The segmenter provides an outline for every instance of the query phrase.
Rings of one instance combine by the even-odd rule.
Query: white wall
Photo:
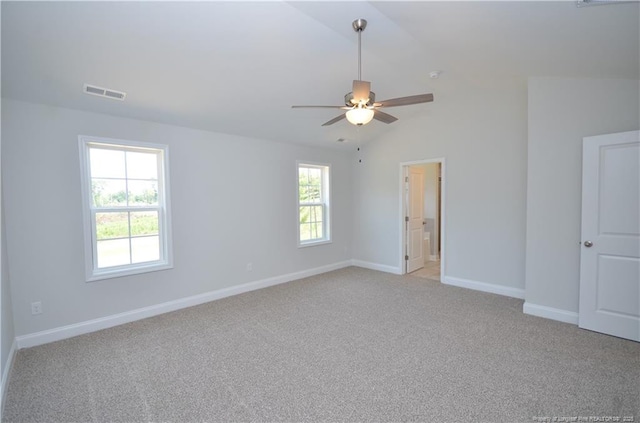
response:
[[[530,78],[528,85],[528,113],[529,117],[526,255],[526,303],[576,313],[578,309],[581,220],[582,137],[640,129],[640,83],[636,80],[567,79],[563,78]]]
[[[400,163],[409,161],[442,157],[446,159],[443,184],[446,191],[444,224],[445,272],[446,276],[520,289],[524,289],[526,160],[526,110],[527,100],[526,81],[521,80],[460,82],[444,97],[434,91],[435,103],[413,107],[423,107],[418,118],[401,120],[395,128],[362,148],[362,163],[356,165],[354,171],[354,259],[400,268]]]
[[[336,263],[350,258],[351,192],[351,155],[338,151],[277,143],[2,99],[2,167],[7,230],[8,256],[16,335],[22,335],[135,309],[244,283]],[[169,144],[170,150],[170,167],[173,226],[174,269],[89,283],[84,280],[82,217],[78,144],[80,134]],[[296,248],[296,159],[331,163],[333,184],[332,201],[333,243],[309,248]],[[34,301],[42,301],[43,315],[31,316],[29,304]],[[244,268],[248,262],[253,262],[253,272],[247,272]]]
[[[10,367],[12,361],[10,356],[15,337],[9,278],[8,271],[7,251],[4,209],[4,203],[1,196],[3,182],[0,174],[0,375],[1,381],[0,386],[0,420],[2,415],[2,407],[6,390],[6,377],[9,373]],[[2,149],[2,141],[0,138],[0,152]],[[0,23],[1,21],[1,6],[0,8]]]
[[[1,352],[0,369],[0,377],[4,377],[7,370],[6,366],[10,358],[11,348],[14,342],[15,335],[14,328],[10,284],[8,270],[7,251],[5,231],[4,213],[2,213],[1,220],[1,267],[0,271],[1,277],[0,304],[1,310],[0,319],[1,327],[0,348]],[[3,203],[0,208],[5,208]],[[3,383],[6,382],[3,378]]]

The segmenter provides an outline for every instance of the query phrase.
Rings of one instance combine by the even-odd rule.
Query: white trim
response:
[[[476,281],[446,276],[442,280],[443,284],[465,288],[485,292],[511,297],[520,299],[524,299],[524,289],[510,287],[483,282]]]
[[[92,276],[88,276],[85,278],[86,282],[94,282],[109,279],[140,274],[172,269],[175,267],[171,264],[157,264],[157,262],[153,262],[151,263],[143,263],[139,265],[129,265],[112,268],[107,268],[110,270],[102,271],[96,271]],[[125,267],[125,269],[121,268]]]
[[[17,351],[17,343],[16,339],[14,339],[8,354],[7,362],[4,365],[4,370],[2,374],[1,384],[0,391],[1,398],[0,411],[0,420],[3,414],[2,412],[4,408],[5,400],[7,389],[8,382],[10,377],[13,366],[14,359]]]
[[[353,265],[350,260],[339,262],[306,270],[273,277],[191,296],[129,311],[43,331],[16,337],[17,345],[19,349],[31,347],[89,333],[127,323],[173,311],[193,306],[259,289],[292,281],[343,268]]]
[[[330,244],[334,242],[331,240],[321,240],[319,241],[307,241],[298,245],[298,248],[302,248],[311,247],[319,245]]]
[[[439,260],[439,255],[429,255],[429,260],[431,261],[435,261]]]
[[[578,324],[578,313],[560,309],[525,302],[523,305],[523,313],[526,314],[549,319],[576,325]]]
[[[355,266],[378,271],[399,275],[403,275],[401,267],[397,267],[386,265],[363,261],[361,260],[352,259],[351,262],[352,265]]]

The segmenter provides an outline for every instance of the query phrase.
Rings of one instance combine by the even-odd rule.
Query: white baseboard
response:
[[[524,299],[524,290],[516,288],[482,282],[446,276],[441,279],[442,283],[449,285],[481,291],[506,296],[520,299]]]
[[[10,377],[13,366],[13,362],[17,351],[17,343],[15,339],[14,340],[9,351],[7,361],[4,365],[4,369],[2,373],[2,377],[0,383],[0,421],[3,413],[8,382]]]
[[[19,349],[31,347],[57,341],[150,317],[243,293],[308,277],[350,266],[352,262],[348,260],[315,268],[269,278],[208,292],[130,311],[43,331],[16,337],[17,346]]]
[[[560,309],[525,302],[523,305],[523,313],[536,316],[576,325],[578,324],[578,313]]]
[[[393,274],[402,275],[402,269],[392,266],[385,265],[353,259],[350,263],[354,266],[380,271]]]
[[[440,256],[438,255],[429,255],[429,261],[436,261],[440,259]]]

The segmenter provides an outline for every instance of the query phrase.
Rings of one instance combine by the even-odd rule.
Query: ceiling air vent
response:
[[[123,101],[126,97],[126,93],[114,90],[87,84],[84,84],[83,91],[87,94]]]

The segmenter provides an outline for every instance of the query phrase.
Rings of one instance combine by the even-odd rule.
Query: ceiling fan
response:
[[[433,102],[433,94],[430,93],[403,97],[386,100],[378,102],[375,101],[375,93],[370,91],[372,84],[368,81],[363,81],[361,77],[361,35],[367,25],[366,19],[356,19],[352,24],[354,31],[358,33],[358,80],[353,80],[353,85],[352,92],[347,93],[344,98],[345,106],[331,106],[297,105],[292,106],[292,108],[334,108],[346,110],[346,113],[340,115],[324,123],[322,126],[328,126],[333,124],[346,118],[350,123],[360,126],[368,123],[373,119],[389,124],[397,120],[397,118],[380,110],[380,108],[410,105],[429,102]]]

